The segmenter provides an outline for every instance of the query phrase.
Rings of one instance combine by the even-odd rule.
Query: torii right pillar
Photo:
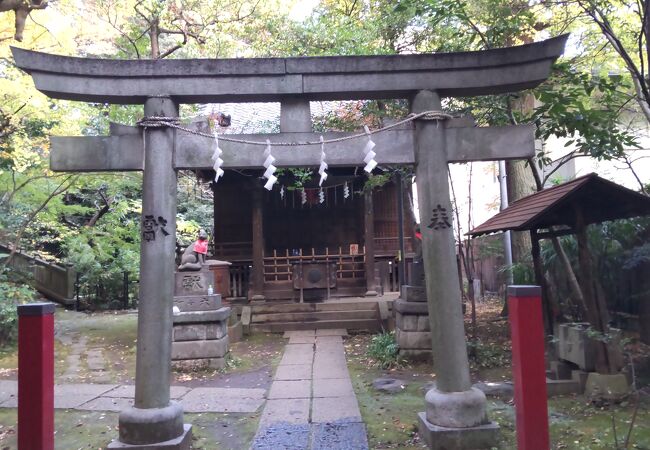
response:
[[[436,375],[436,386],[427,392],[425,397],[426,411],[419,413],[419,431],[431,449],[463,449],[489,448],[496,445],[498,436],[498,425],[489,421],[487,415],[485,394],[471,385],[461,301],[461,294],[455,254],[451,203],[449,194],[448,163],[444,121],[424,118],[415,121],[415,146],[416,178],[422,239],[422,245],[431,332],[434,367]],[[419,91],[412,102],[412,113],[442,110],[439,94],[432,91]]]

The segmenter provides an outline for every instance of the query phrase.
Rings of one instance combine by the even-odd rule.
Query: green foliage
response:
[[[575,145],[578,152],[599,159],[609,159],[623,155],[627,149],[639,147],[636,136],[628,129],[621,127],[619,119],[621,111],[629,100],[628,93],[631,87],[628,77],[591,74],[577,70],[566,61],[555,65],[551,78],[536,90],[536,95],[542,104],[536,108],[532,116],[521,118],[534,121],[538,124],[537,137],[545,140],[553,136],[570,138],[565,142],[565,147]],[[549,162],[544,154],[539,155],[540,162]]]
[[[386,369],[400,366],[402,363],[402,359],[399,355],[399,347],[396,341],[395,334],[394,332],[383,332],[372,337],[370,344],[367,351],[367,355],[375,360],[376,364],[382,369]]]
[[[16,306],[27,302],[31,300],[35,297],[35,292],[22,280],[8,268],[3,268],[0,272],[0,347],[10,344],[15,341],[17,334],[17,319]],[[9,255],[0,255],[1,258]]]
[[[468,354],[471,358],[471,362],[473,366],[484,369],[507,366],[510,362],[511,358],[511,352],[509,347],[505,345],[499,345],[495,343],[485,342],[479,339],[467,342],[468,350]]]

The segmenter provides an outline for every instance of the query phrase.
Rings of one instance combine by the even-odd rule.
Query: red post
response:
[[[512,358],[516,420],[517,450],[546,450],[550,449],[548,421],[544,334],[541,301],[541,288],[537,286],[508,286],[508,305],[512,344]]]
[[[54,450],[54,303],[33,303],[17,306],[18,316],[18,450]]]

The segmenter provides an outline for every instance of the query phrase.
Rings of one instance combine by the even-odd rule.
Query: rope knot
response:
[[[148,117],[144,117],[137,122],[137,125],[144,128],[150,128],[173,127],[177,127],[180,123],[180,117],[150,116],[146,116]]]

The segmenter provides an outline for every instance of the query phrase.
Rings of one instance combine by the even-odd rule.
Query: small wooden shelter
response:
[[[468,233],[471,237],[505,231],[530,231],[532,244],[532,254],[536,280],[542,287],[546,307],[545,316],[547,331],[552,331],[552,315],[547,297],[547,288],[541,265],[539,240],[571,234],[576,234],[578,245],[580,286],[584,302],[583,306],[589,322],[598,332],[605,333],[608,328],[608,312],[598,280],[594,277],[591,256],[588,248],[586,229],[587,225],[612,220],[650,215],[650,197],[644,195],[599,177],[594,172],[573,180],[536,193],[514,202],[508,207]],[[598,357],[602,359],[596,363],[599,373],[607,372],[611,366],[604,350]]]

